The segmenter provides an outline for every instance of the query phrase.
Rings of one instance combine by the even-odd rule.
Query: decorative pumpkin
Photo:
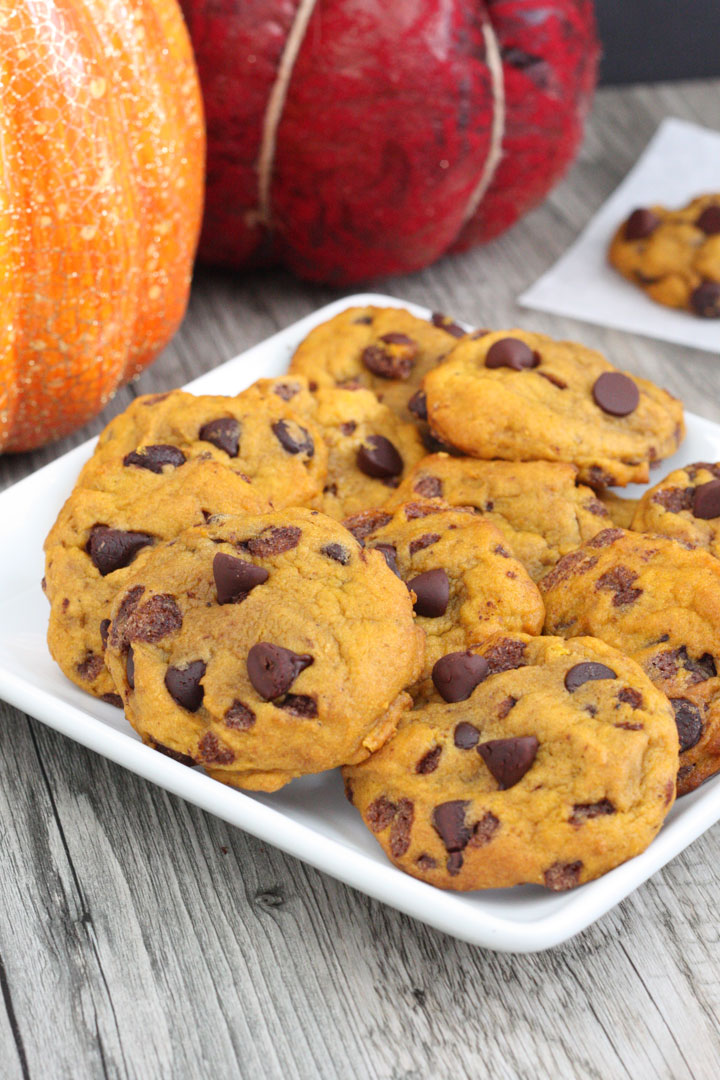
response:
[[[192,37],[204,92],[208,131],[207,207],[199,255],[209,261],[237,267],[282,261],[303,277],[342,285],[379,275],[416,270],[448,251],[458,251],[496,236],[543,198],[575,155],[594,85],[598,53],[592,0],[328,0],[180,0]]]
[[[121,385],[145,368],[171,338],[185,310],[202,208],[204,133],[199,88],[187,33],[175,0],[45,0],[41,3],[4,3],[0,18],[0,449],[27,450],[70,432],[98,412]]]

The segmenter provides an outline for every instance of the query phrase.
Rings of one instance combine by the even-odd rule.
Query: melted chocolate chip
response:
[[[489,664],[484,657],[467,650],[448,654],[437,661],[432,670],[432,680],[439,694],[446,702],[456,702],[467,700],[475,689],[490,673]]]
[[[350,553],[347,548],[338,543],[329,543],[321,548],[321,553],[325,555],[329,558],[343,565],[347,565],[351,558]]]
[[[699,707],[687,699],[671,699],[678,731],[680,753],[684,752],[696,745],[702,736],[704,728],[704,724]]]
[[[367,511],[361,511],[345,519],[343,524],[361,544],[366,538],[392,520],[392,515],[383,510],[375,509]]]
[[[687,488],[672,487],[657,491],[651,497],[651,502],[660,506],[671,513],[678,513],[684,510],[691,510],[693,506],[693,502],[694,488]]]
[[[617,812],[614,806],[606,797],[598,802],[583,804],[574,804],[573,811],[569,819],[570,824],[578,826],[583,824],[588,820],[601,816],[611,815]]]
[[[107,703],[117,708],[123,709],[123,702],[121,696],[116,693],[105,693],[101,695],[101,699]]]
[[[619,703],[628,704],[633,710],[638,709],[643,707],[644,701],[641,693],[635,689],[630,687],[625,687],[618,693],[617,698]]]
[[[472,833],[465,823],[465,813],[470,801],[453,800],[438,805],[434,809],[432,815],[432,824],[448,852],[457,852],[465,849]]]
[[[449,580],[446,572],[442,567],[419,574],[407,582],[407,587],[416,594],[414,609],[417,615],[432,618],[440,617],[445,613],[449,600]]]
[[[619,565],[601,575],[595,583],[595,590],[615,592],[611,603],[616,607],[622,607],[634,603],[643,592],[643,589],[633,587],[633,583],[639,577],[637,573],[624,566]]]
[[[242,601],[252,589],[266,581],[269,576],[268,571],[230,555],[223,553],[217,553],[213,560],[213,574],[216,586],[218,603],[222,605]]]
[[[235,758],[234,752],[228,747],[221,744],[217,736],[213,732],[209,731],[200,739],[198,746],[204,762],[223,765],[231,764]]]
[[[708,280],[701,283],[690,295],[690,304],[695,313],[702,318],[720,318],[720,283]]]
[[[373,374],[381,378],[390,379],[406,380],[410,375],[418,352],[418,345],[409,337],[401,333],[389,333],[380,337],[378,343],[367,347],[361,355],[362,364]]]
[[[396,562],[397,553],[395,547],[390,544],[376,544],[373,549],[379,551],[383,556],[387,565],[397,577],[401,576]]]
[[[302,671],[313,663],[313,657],[308,654],[299,654],[277,645],[266,642],[261,642],[251,647],[247,660],[247,670],[250,681],[261,698],[269,701],[286,693],[296,678]]]
[[[479,742],[480,732],[476,726],[468,722],[462,721],[455,726],[454,733],[454,744],[458,749],[467,750],[475,748]]]
[[[178,467],[185,463],[186,459],[184,454],[176,446],[165,444],[158,444],[143,447],[127,454],[123,460],[123,466],[135,466],[158,474],[162,472],[164,466]]]
[[[301,528],[295,526],[284,526],[280,527],[269,527],[261,532],[258,536],[248,541],[246,545],[249,553],[258,558],[267,558],[293,549],[298,545],[302,534]]]
[[[425,392],[420,389],[415,392],[408,401],[407,408],[416,418],[423,421],[427,421],[428,416],[427,409],[427,401]]]
[[[517,784],[531,767],[535,759],[540,744],[536,736],[521,736],[504,739],[491,740],[478,746],[477,750],[485,762],[486,766],[498,783],[501,790],[505,790]]]
[[[638,386],[632,379],[620,372],[610,371],[601,374],[595,382],[592,389],[592,394],[595,404],[607,414],[616,417],[623,417],[633,412],[638,406],[640,398]]]
[[[624,231],[624,236],[626,240],[633,241],[646,238],[651,235],[660,224],[660,218],[651,210],[644,208],[638,208],[632,212],[625,224]]]
[[[437,327],[444,330],[449,334],[456,338],[460,338],[464,337],[466,332],[463,328],[453,321],[451,317],[438,312],[434,312],[431,317],[432,324]]]
[[[498,829],[500,824],[499,819],[492,812],[488,812],[473,826],[472,835],[467,846],[474,847],[483,847],[490,843]]]
[[[232,703],[226,711],[223,718],[226,726],[233,729],[240,730],[248,730],[255,724],[256,718],[254,711],[238,699],[234,699]]]
[[[199,438],[212,444],[233,458],[238,456],[240,437],[240,425],[234,417],[225,417],[210,421],[201,427],[199,431]]]
[[[98,676],[105,666],[102,656],[89,652],[82,661],[76,665],[76,669],[79,676],[85,681],[92,682]]]
[[[135,676],[134,653],[131,646],[128,650],[126,658],[126,676],[128,684],[131,690],[134,690],[135,686]]]
[[[537,367],[541,361],[537,352],[533,351],[527,344],[519,339],[508,337],[494,342],[487,352],[485,359],[485,366],[491,369],[505,367],[515,371],[521,371]]]
[[[429,750],[416,764],[415,769],[416,774],[425,775],[434,772],[437,768],[442,752],[442,747],[438,745]]]
[[[271,427],[274,434],[285,451],[291,455],[304,454],[311,459],[314,454],[314,442],[308,431],[299,424],[281,419],[275,423]]]
[[[377,435],[370,435],[359,449],[356,456],[357,467],[366,475],[375,478],[383,479],[399,476],[403,470],[403,459],[392,442],[383,436]]]
[[[409,555],[412,556],[417,552],[431,546],[440,540],[440,534],[436,533],[428,533],[411,541],[409,545]]]
[[[296,717],[306,719],[311,719],[318,716],[318,709],[316,700],[312,697],[305,695],[301,695],[287,694],[284,699],[280,707],[285,711]]]
[[[106,618],[101,621],[99,629],[103,649],[105,649],[107,645],[108,637],[108,633],[110,625],[110,620]]]
[[[716,205],[710,205],[703,210],[696,222],[696,226],[708,235],[714,235],[720,233],[720,206]]]
[[[142,593],[144,588],[140,586],[129,591],[124,599],[133,601],[123,609],[121,604],[110,630],[111,640],[114,647],[121,647],[134,641],[154,643],[179,630],[182,625],[182,614],[173,596],[169,594],[157,594],[150,597],[146,602],[139,604],[131,595],[138,587]]]
[[[443,483],[441,479],[435,476],[427,475],[419,478],[415,483],[413,488],[414,492],[426,498],[438,498],[442,496],[443,492]]]
[[[520,667],[525,665],[525,643],[512,638],[502,638],[484,651],[484,656],[489,667],[490,674],[495,674]]]
[[[380,796],[369,805],[366,810],[365,817],[369,827],[372,831],[377,833],[382,831],[390,825],[397,811],[397,806],[384,796]]]
[[[571,863],[564,863],[556,862],[544,872],[544,885],[553,891],[564,891],[573,888],[578,885],[583,865],[582,860]]]
[[[119,530],[103,525],[94,525],[91,531],[86,549],[92,562],[102,576],[129,565],[143,547],[153,544],[155,538],[145,533]]]
[[[498,706],[498,719],[504,719],[514,707],[517,703],[518,699],[509,694]]]
[[[403,856],[409,848],[411,828],[414,820],[414,805],[412,801],[402,797],[398,802],[396,812],[391,827],[389,842],[390,853],[395,859]]]
[[[204,695],[204,688],[199,684],[206,671],[206,664],[201,660],[191,662],[183,668],[172,666],[167,669],[164,681],[166,688],[173,699],[179,706],[190,712],[196,712],[201,706]]]
[[[597,680],[616,679],[617,675],[612,669],[603,664],[595,662],[581,662],[570,668],[565,676],[564,682],[566,689],[570,692],[574,692],[589,681]]]
[[[194,758],[189,755],[176,751],[153,739],[150,739],[149,742],[153,749],[167,757],[175,761],[188,767],[193,767],[197,764]]]
[[[299,393],[300,389],[299,385],[290,383],[279,383],[274,388],[274,393],[286,402],[290,400]]]
[[[693,516],[699,519],[707,520],[720,517],[720,479],[714,479],[695,488],[692,500],[692,510]]]

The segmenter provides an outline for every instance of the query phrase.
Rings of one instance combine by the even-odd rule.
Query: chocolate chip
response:
[[[567,388],[567,383],[557,376],[551,373],[542,371],[537,374],[553,385],[562,390]]]
[[[705,653],[699,659],[694,659],[689,656],[686,645],[681,647],[658,654],[647,663],[647,672],[652,681],[675,679],[682,668],[689,677],[692,684],[717,676],[716,667],[714,659],[711,654]]]
[[[565,675],[564,682],[566,689],[570,692],[574,692],[589,681],[612,679],[618,678],[616,673],[606,665],[595,662],[582,662],[571,667]]]
[[[465,822],[465,813],[470,801],[454,800],[440,804],[434,808],[432,815],[432,824],[448,852],[457,852],[465,848],[471,836],[471,832]]]
[[[360,544],[374,532],[381,528],[392,520],[392,515],[383,510],[374,509],[366,511],[361,511],[345,519],[342,523]]]
[[[306,454],[308,458],[312,458],[314,454],[314,442],[308,431],[303,427],[295,422],[289,422],[282,419],[271,425],[273,432],[285,451],[291,455]]]
[[[446,702],[458,702],[468,699],[474,690],[490,673],[489,664],[484,657],[467,650],[450,653],[438,660],[432,670],[432,680],[439,694]]]
[[[398,802],[396,812],[391,826],[389,844],[391,855],[396,858],[403,856],[408,850],[410,843],[410,833],[414,818],[414,805],[412,801],[402,797]]]
[[[544,873],[544,882],[545,886],[553,891],[564,891],[577,886],[583,865],[582,861],[578,861],[571,863],[563,863],[557,862],[547,869]]]
[[[622,539],[625,535],[624,530],[617,528],[609,528],[603,530],[590,540],[588,541],[586,546],[597,549],[612,545],[617,540]],[[575,557],[582,556],[582,552],[573,552],[564,558],[570,559],[572,555]]]
[[[370,435],[359,449],[356,458],[357,466],[364,474],[374,478],[382,479],[401,475],[403,468],[403,460],[392,442],[383,436],[377,435]]]
[[[397,552],[392,544],[375,544],[371,551],[379,551],[387,564],[396,576],[400,578],[400,572],[397,563]]]
[[[107,645],[109,626],[110,628],[110,620],[106,618],[106,619],[101,620],[99,629],[103,649],[105,649]]]
[[[350,560],[350,553],[345,547],[338,543],[329,543],[321,548],[321,553],[325,555],[329,558],[343,565],[347,565]]]
[[[158,474],[162,472],[164,466],[178,467],[185,463],[186,459],[184,454],[176,446],[163,444],[145,446],[127,454],[123,460],[123,466],[136,466]]]
[[[419,574],[407,582],[407,587],[416,594],[414,609],[417,615],[426,617],[435,618],[443,615],[447,608],[449,600],[449,580],[446,572],[442,567]]]
[[[473,826],[472,833],[468,846],[473,847],[483,847],[490,843],[498,829],[500,824],[499,819],[492,812],[488,812]]]
[[[105,666],[102,656],[89,652],[82,661],[76,665],[76,669],[79,676],[86,681],[91,682],[98,676]]]
[[[505,719],[509,713],[517,703],[518,699],[509,694],[498,706],[498,719]]]
[[[134,653],[131,646],[128,650],[126,658],[126,676],[128,684],[131,690],[135,690],[135,682],[134,680],[135,676]]]
[[[159,742],[150,738],[149,743],[153,749],[175,761],[188,767],[195,767],[196,761],[190,756],[174,750]]]
[[[619,565],[601,575],[595,583],[595,589],[599,591],[608,591],[615,592],[611,603],[616,607],[622,607],[633,603],[643,594],[643,589],[633,587],[633,583],[639,577],[637,573],[624,566]]]
[[[599,816],[611,815],[616,813],[616,809],[612,803],[606,798],[594,803],[578,804],[573,805],[573,811],[569,819],[569,823],[578,826],[582,825],[588,820],[592,819]]]
[[[485,358],[485,366],[492,369],[506,367],[515,371],[520,371],[537,367],[541,361],[537,352],[532,350],[527,344],[519,339],[508,337],[496,341],[489,349]]]
[[[460,871],[464,863],[464,858],[461,851],[457,851],[449,854],[449,855],[446,861],[446,870],[450,876],[456,876]]]
[[[379,343],[366,348],[361,355],[362,362],[369,371],[380,378],[406,380],[411,373],[418,350],[418,344],[402,333],[389,333],[380,337]]]
[[[347,437],[351,436],[357,428],[357,423],[351,420],[351,421],[344,422],[339,425],[339,428],[342,434]]]
[[[274,393],[286,402],[290,400],[299,393],[300,389],[299,385],[290,383],[279,383],[274,388]]]
[[[181,707],[190,712],[196,712],[201,706],[204,695],[204,688],[199,684],[206,671],[206,664],[201,659],[189,663],[184,667],[171,666],[167,669],[164,680],[165,686],[173,700]]]
[[[431,773],[435,771],[438,765],[442,752],[442,748],[439,744],[429,751],[416,763],[415,770],[417,774],[423,775]]]
[[[372,323],[372,316],[368,315],[357,316],[353,321],[354,324],[369,325]]]
[[[416,418],[423,421],[427,421],[428,416],[427,409],[427,404],[426,393],[419,388],[411,397],[408,402],[407,408]]]
[[[226,726],[230,728],[243,731],[248,730],[255,724],[256,718],[254,711],[238,699],[234,699],[232,703],[226,711],[223,718]]]
[[[458,748],[464,750],[472,749],[479,743],[480,731],[476,726],[468,722],[462,721],[455,726],[454,733],[454,745]],[[463,654],[454,654],[458,656]]]
[[[633,412],[638,406],[640,398],[638,386],[632,379],[620,372],[610,371],[601,374],[594,383],[592,390],[592,394],[595,404],[607,414],[616,417],[623,417]]]
[[[208,730],[199,742],[198,747],[200,751],[204,762],[225,765],[231,764],[235,758],[234,752],[229,748],[220,743],[217,736],[212,732]]]
[[[692,503],[692,513],[696,518],[705,520],[720,517],[720,479],[714,479],[695,488]]]
[[[101,699],[107,703],[117,708],[123,708],[123,702],[121,696],[116,693],[105,693],[101,695]]]
[[[437,865],[436,860],[431,856],[423,852],[416,860],[416,865],[423,870],[428,870],[435,869]]]
[[[696,222],[696,226],[708,235],[712,235],[720,233],[720,206],[716,205],[710,205],[703,210]]]
[[[684,752],[696,745],[702,736],[704,728],[702,716],[698,706],[686,699],[671,699],[678,731],[680,753]]]
[[[495,674],[520,667],[525,664],[525,643],[515,639],[503,638],[486,649],[484,655],[489,667],[490,674]]]
[[[437,327],[444,330],[449,334],[456,338],[464,337],[466,332],[463,328],[453,321],[451,317],[438,312],[434,312],[431,317],[432,324]]]
[[[308,654],[299,654],[277,645],[266,642],[261,642],[251,647],[247,659],[247,670],[250,681],[260,697],[267,701],[274,699],[287,692],[297,676],[306,668],[313,663],[313,657]]]
[[[296,717],[307,719],[316,718],[318,714],[317,702],[314,698],[306,695],[299,695],[287,694],[282,702],[280,707],[285,711]]]
[[[199,438],[212,444],[232,457],[237,457],[239,449],[240,435],[240,425],[234,417],[224,417],[208,422],[199,429]]]
[[[625,224],[624,231],[624,236],[626,240],[633,241],[646,238],[652,234],[661,222],[659,217],[651,210],[644,208],[638,208],[632,212]]]
[[[477,749],[488,769],[497,781],[501,790],[505,790],[517,784],[531,767],[535,759],[540,744],[536,736],[521,736],[504,739],[491,740],[479,745]]]
[[[440,540],[440,534],[434,533],[428,533],[411,541],[409,545],[409,555],[412,556],[417,552],[431,546]]]
[[[692,510],[694,490],[693,488],[684,488],[672,487],[657,491],[651,497],[651,502],[660,506],[671,513],[678,513],[684,510]]]
[[[690,305],[698,316],[705,318],[715,318],[720,317],[720,283],[708,280],[701,283],[690,295]]]
[[[377,833],[382,831],[390,825],[397,811],[397,806],[384,796],[380,796],[372,803],[368,805],[365,815],[368,825],[372,831]]]
[[[617,695],[618,702],[628,704],[633,710],[638,709],[643,707],[644,701],[641,693],[635,689],[630,687],[625,687]]]
[[[173,596],[169,594],[158,594],[151,596],[144,604],[138,604],[133,594],[138,587],[143,592],[143,586],[136,587],[126,594],[125,600],[131,601],[123,610],[122,603],[111,626],[110,635],[113,647],[121,647],[135,641],[156,642],[180,629],[183,621],[182,614]]]
[[[264,530],[256,537],[248,541],[246,545],[250,554],[260,558],[270,557],[295,548],[299,543],[302,533],[301,529],[296,526],[284,526],[280,527],[269,527]]]
[[[143,547],[153,544],[155,537],[144,533],[120,530],[103,525],[94,525],[91,531],[86,549],[92,562],[102,576],[129,565]]]
[[[434,515],[438,513],[438,507],[433,504],[414,502],[409,502],[404,508],[405,517],[407,521]]]
[[[269,576],[268,571],[230,555],[223,553],[219,553],[214,556],[212,568],[216,587],[218,603],[222,605],[242,601],[252,589],[266,581]]]

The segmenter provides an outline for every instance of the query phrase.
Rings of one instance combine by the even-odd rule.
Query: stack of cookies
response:
[[[147,745],[233,786],[271,792],[298,776],[342,766],[347,795],[396,867],[441,888],[476,889],[535,883],[559,891],[593,879],[647,847],[675,799],[720,769],[720,540],[720,466],[699,464],[671,474],[635,505],[607,489],[648,480],[650,467],[676,451],[684,433],[682,404],[651,383],[618,371],[598,352],[522,330],[467,333],[449,318],[418,319],[402,309],[350,308],[313,331],[298,348],[285,377],[257,382],[236,397],[197,397],[180,391],[138,399],[106,428],[47,540],[45,589],[51,604],[49,646],[60,667],[77,685],[121,708]]]

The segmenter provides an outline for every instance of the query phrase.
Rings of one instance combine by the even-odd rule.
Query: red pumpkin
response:
[[[202,210],[204,141],[200,91],[187,34],[176,0],[45,0],[2,5],[0,26],[0,450],[27,450],[72,431],[100,410],[121,384],[145,368],[170,339],[184,313]]]
[[[237,268],[280,260],[306,279],[348,284],[379,275],[416,270],[448,251],[461,250],[499,234],[539,201],[563,173],[576,152],[594,85],[598,53],[592,0],[311,0],[181,0],[195,49],[204,92],[208,130],[207,206],[199,254],[207,260]]]

